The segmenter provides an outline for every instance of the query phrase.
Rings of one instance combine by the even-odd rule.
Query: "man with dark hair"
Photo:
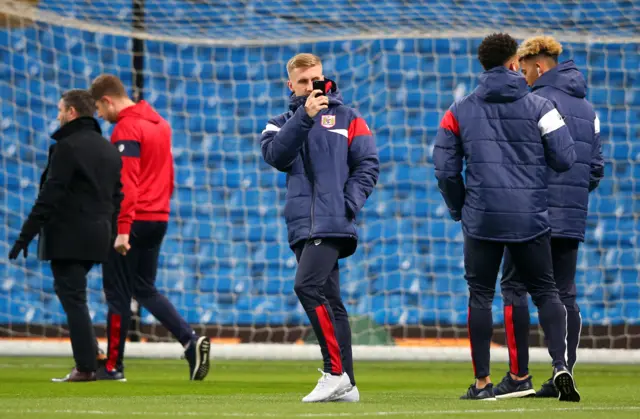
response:
[[[549,186],[549,216],[551,228],[551,248],[555,283],[567,312],[567,359],[569,372],[573,373],[580,338],[581,322],[580,312],[576,299],[575,275],[579,245],[585,235],[589,193],[597,187],[604,173],[604,164],[600,142],[600,122],[592,106],[586,99],[586,81],[572,60],[558,63],[558,58],[562,51],[562,45],[551,36],[536,36],[523,42],[518,50],[518,54],[522,72],[534,94],[549,99],[562,115],[575,143],[577,161],[569,171],[560,173],[550,169],[547,173]],[[504,303],[504,315],[510,358],[510,371],[496,388],[496,397],[521,397],[519,389],[523,381],[528,379],[528,361],[529,313],[526,288],[510,255],[507,251],[504,258],[504,269],[501,285]],[[536,397],[558,397],[559,393],[551,379],[544,383]]]
[[[58,142],[50,147],[47,167],[42,174],[38,198],[9,255],[9,259],[16,259],[22,250],[26,258],[29,244],[36,235],[40,236],[38,251],[40,259],[50,261],[54,279],[54,288],[66,313],[75,364],[73,370],[65,377],[53,381],[68,382],[96,381],[97,359],[96,339],[87,305],[86,289],[87,283],[86,276],[92,266],[106,261],[115,235],[113,222],[117,216],[122,198],[120,178],[121,162],[117,150],[102,136],[99,124],[93,117],[96,107],[91,95],[86,90],[72,90],[63,94],[58,104],[58,118],[61,126],[51,137]]]
[[[160,248],[167,230],[170,210],[170,200],[174,185],[174,173],[171,146],[171,127],[145,100],[135,103],[128,97],[123,84],[116,76],[105,74],[95,79],[90,90],[97,107],[99,116],[116,125],[112,133],[111,141],[117,148],[123,160],[122,177],[124,198],[117,222],[117,236],[108,261],[103,266],[103,285],[109,309],[107,321],[108,337],[107,359],[104,367],[98,371],[98,379],[125,381],[123,357],[131,316],[130,304],[133,297],[167,328],[182,345],[189,365],[189,380],[203,380],[209,372],[210,339],[204,336],[198,336],[166,297],[159,293],[155,285]]]
[[[493,34],[484,39],[478,50],[478,57],[485,70],[479,79],[479,86],[469,95],[454,103],[444,115],[437,134],[433,156],[439,187],[453,220],[463,222],[465,275],[470,292],[468,322],[472,358],[476,382],[470,386],[463,399],[492,400],[495,396],[490,377],[490,347],[492,332],[492,305],[497,277],[505,246],[509,251],[538,309],[540,322],[549,340],[549,350],[553,359],[553,379],[560,391],[560,400],[578,401],[579,397],[565,359],[566,314],[553,279],[547,201],[547,165],[560,172],[570,169],[576,159],[574,143],[564,122],[550,101],[530,93],[523,77],[518,73],[517,42],[507,34]],[[466,163],[466,185],[461,175],[464,159]]]

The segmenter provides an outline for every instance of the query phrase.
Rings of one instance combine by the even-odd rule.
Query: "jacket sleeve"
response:
[[[260,139],[262,155],[266,163],[280,171],[285,172],[289,170],[298,156],[303,145],[314,123],[313,119],[308,116],[303,106],[300,106],[296,111],[291,118],[282,124],[279,118],[271,119],[262,132],[261,141]]]
[[[596,114],[594,121],[594,139],[592,145],[592,149],[590,167],[590,177],[589,190],[590,192],[594,190],[598,187],[600,181],[604,176],[604,161],[602,151],[600,136],[600,120]]]
[[[570,169],[573,165],[577,158],[574,141],[571,136],[568,127],[564,124],[564,119],[549,100],[545,100],[538,121],[538,127],[542,139],[547,165],[557,172],[564,172]]]
[[[348,156],[347,160],[349,167],[349,175],[344,188],[345,205],[349,219],[354,219],[364,205],[377,183],[379,175],[379,160],[374,137],[365,121],[360,115],[356,113],[354,119],[351,120],[347,131],[348,139]]]
[[[435,173],[440,191],[449,210],[451,218],[455,221],[460,221],[465,199],[465,187],[462,175],[463,152],[459,126],[456,115],[456,107],[454,103],[445,114],[438,129],[433,154],[433,158],[435,169]]]
[[[76,164],[72,147],[63,141],[57,144],[49,165],[47,178],[39,192],[37,199],[27,219],[22,228],[19,238],[22,242],[30,243],[36,235],[39,234],[40,230],[48,221],[58,205],[62,202],[67,194],[67,189],[76,167]]]
[[[120,153],[122,161],[121,178],[123,198],[120,208],[117,224],[117,230],[118,234],[129,234],[135,216],[138,197],[138,191],[140,168],[141,136],[136,132],[136,128],[125,124],[126,120],[117,123],[112,134],[111,141],[117,148]]]
[[[120,212],[121,206],[124,196],[122,192],[122,188],[123,186],[120,178],[119,177],[115,185],[112,199],[114,210],[112,221],[112,235],[114,239],[118,232],[118,219]]]

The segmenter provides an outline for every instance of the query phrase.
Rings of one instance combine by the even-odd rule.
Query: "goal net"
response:
[[[519,39],[539,33],[555,35],[564,45],[563,59],[573,59],[589,81],[588,97],[599,114],[607,174],[591,198],[587,238],[580,251],[577,282],[583,322],[581,360],[639,361],[640,335],[639,226],[640,160],[640,4],[619,0],[502,0],[415,1],[403,0],[91,0],[0,0],[0,251],[6,255],[34,201],[52,132],[57,128],[56,105],[63,90],[88,87],[92,79],[103,72],[117,74],[133,93],[134,50],[142,45],[142,96],[172,123],[176,182],[169,233],[163,245],[157,284],[197,331],[214,338],[214,356],[320,358],[313,345],[293,345],[310,340],[308,321],[293,292],[295,257],[288,247],[283,219],[285,177],[262,162],[258,139],[267,119],[288,109],[285,62],[297,52],[313,52],[322,58],[326,76],[336,80],[347,103],[359,110],[376,136],[381,164],[380,181],[358,221],[361,240],[356,255],[341,262],[342,295],[352,317],[356,356],[383,359],[469,359],[467,336],[467,290],[463,275],[461,226],[450,221],[435,181],[431,156],[438,122],[451,102],[473,90],[481,68],[475,56],[482,37],[494,31],[508,31]],[[12,263],[0,257],[0,337],[0,353],[69,353],[69,345],[55,339],[67,337],[66,318],[54,292],[50,267],[32,257]],[[141,309],[139,330],[132,336],[149,356],[174,356],[181,349],[170,341],[165,329]],[[99,268],[91,271],[89,283],[89,307],[99,335],[103,335],[106,310]],[[496,355],[505,360],[502,302],[498,291],[494,306]],[[532,308],[532,343],[544,345]],[[601,357],[597,348],[625,351],[623,356]],[[547,361],[546,351],[542,347],[531,352],[534,360]]]

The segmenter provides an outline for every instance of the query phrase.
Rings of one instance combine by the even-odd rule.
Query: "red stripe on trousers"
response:
[[[320,305],[315,309],[325,340],[331,361],[332,373],[339,374],[343,374],[343,369],[341,359],[341,355],[334,328],[325,305]]]
[[[115,370],[117,361],[120,342],[121,326],[121,316],[118,314],[111,314],[110,322],[109,335],[109,339],[108,356],[106,366],[107,371],[111,371]]]
[[[477,374],[476,373],[476,366],[475,361],[473,357],[473,345],[471,337],[470,322],[470,306],[468,309],[467,326],[470,346],[472,365],[474,373],[474,378]]]
[[[510,372],[515,375],[518,375],[519,371],[518,364],[518,355],[514,329],[513,316],[513,305],[504,306],[505,327],[509,356]]]

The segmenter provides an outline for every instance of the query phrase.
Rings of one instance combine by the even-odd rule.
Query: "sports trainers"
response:
[[[574,380],[572,376],[566,367],[560,367],[558,368],[554,368],[553,379],[553,383],[558,390],[559,394],[558,400],[561,401],[580,402],[580,395],[576,388]]]
[[[353,403],[355,402],[359,402],[360,400],[359,390],[358,390],[357,386],[352,386],[351,390],[347,391],[345,394],[341,395],[334,395],[330,400],[330,401],[335,402],[349,402]]]
[[[329,401],[335,394],[345,394],[351,390],[351,384],[348,375],[345,373],[339,376],[326,373],[323,370],[319,369],[321,376],[316,386],[311,393],[310,393],[301,400],[304,402],[320,402]]]
[[[193,339],[183,354],[187,360],[189,365],[190,380],[203,380],[208,374],[210,366],[210,339],[207,337],[198,337],[197,339]]]
[[[496,398],[500,399],[517,398],[530,397],[535,395],[535,391],[532,384],[532,377],[530,376],[525,379],[519,380],[515,380],[512,378],[510,373],[507,373],[500,383],[495,387],[494,392]]]
[[[127,380],[124,375],[123,371],[114,370],[109,372],[104,366],[100,366],[96,372],[96,380],[101,381],[113,381],[126,382]]]
[[[554,398],[559,399],[559,393],[555,386],[553,382],[553,378],[551,378],[544,382],[539,390],[536,392],[535,397],[540,398]]]
[[[487,384],[483,389],[478,389],[475,384],[470,385],[470,386],[465,394],[460,397],[461,400],[474,400],[493,401],[497,400],[494,393],[493,384],[491,383]]]

